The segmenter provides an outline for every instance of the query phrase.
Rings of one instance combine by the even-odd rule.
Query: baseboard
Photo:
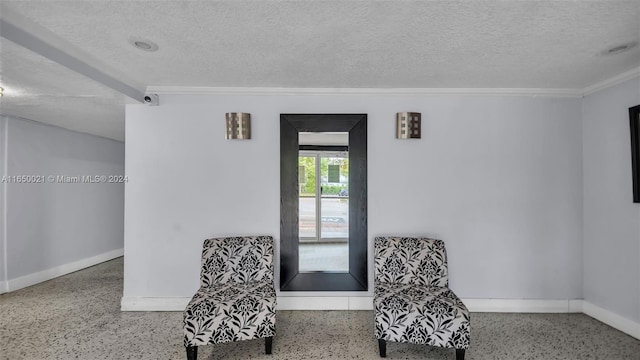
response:
[[[372,310],[372,297],[281,297],[277,298],[277,310]],[[121,300],[121,311],[183,311],[191,298],[179,297],[123,297]]]
[[[578,313],[582,311],[581,300],[533,300],[511,299],[462,299],[471,312],[505,312],[528,313]],[[352,296],[278,296],[277,301],[277,310],[373,310],[373,298],[369,296],[358,297]],[[121,311],[183,311],[191,298],[174,297],[123,297],[121,301]]]
[[[373,310],[373,297],[355,297],[341,296],[301,297],[291,297],[279,296],[277,302],[277,309],[280,310]]]
[[[186,307],[191,298],[187,297],[123,297],[121,300],[121,311],[183,311]]]
[[[51,268],[43,271],[8,280],[6,283],[6,288],[7,292],[18,290],[30,286],[64,275],[116,258],[124,255],[124,248],[103,253],[95,256],[76,261]]]
[[[580,299],[550,300],[510,299],[462,299],[471,312],[501,312],[524,313],[583,313],[631,336],[640,339],[640,324]],[[297,296],[293,297],[279,296],[277,300],[277,310],[373,310],[373,298],[369,296],[359,297],[320,296],[306,297]],[[191,298],[175,297],[123,297],[121,301],[121,311],[183,311]]]
[[[7,287],[8,285],[6,281],[0,281],[0,294],[2,294],[8,292],[8,288]]]
[[[580,300],[539,300],[517,299],[463,299],[464,303],[471,312],[505,312],[528,313],[572,313],[581,312]],[[278,297],[278,310],[373,310],[373,297],[281,297]]]
[[[498,312],[507,313],[511,312],[516,313],[576,313],[581,312],[580,300],[565,299],[557,300],[523,299],[462,299],[463,302],[471,312]]]
[[[640,323],[635,322],[598,306],[585,301],[584,300],[582,306],[584,314],[585,314],[612,327],[629,335],[637,339],[640,339]]]

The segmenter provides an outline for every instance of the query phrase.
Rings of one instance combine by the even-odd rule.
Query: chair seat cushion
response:
[[[435,287],[419,286],[412,284],[396,284],[378,283],[375,288],[374,297],[375,319],[375,338],[391,341],[420,344],[459,349],[468,349],[470,340],[469,313],[462,301],[447,287]]]
[[[185,346],[195,346],[275,336],[275,315],[276,297],[275,290],[272,283],[256,283],[241,285],[233,284],[214,284],[210,286],[200,288],[188,304],[184,313],[184,338]]]

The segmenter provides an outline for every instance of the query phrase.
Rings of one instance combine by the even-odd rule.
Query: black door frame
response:
[[[281,190],[280,285],[281,291],[368,291],[367,270],[367,114],[280,114]],[[299,198],[298,157],[299,145],[298,136],[299,132],[349,132],[349,272],[341,273],[321,272],[299,273]]]
[[[629,108],[630,125],[631,135],[632,166],[633,198],[633,203],[640,203],[640,105],[638,105],[633,107]]]

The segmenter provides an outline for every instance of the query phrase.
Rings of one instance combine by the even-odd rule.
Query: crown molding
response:
[[[640,76],[640,67],[636,68],[628,71],[608,79],[586,87],[582,91],[584,96],[586,96],[605,89],[611,87],[620,83],[634,78]]]
[[[575,88],[296,88],[274,87],[217,87],[195,86],[147,86],[146,93],[185,95],[220,95],[243,96],[332,96],[341,95],[372,96],[426,96],[449,95],[494,96],[556,97],[565,98],[580,98],[605,89],[623,82],[640,76],[640,67],[639,67],[581,89]]]
[[[275,96],[279,95],[292,96],[300,95],[315,96],[353,95],[364,96],[422,96],[447,95],[505,96],[552,97],[563,97],[578,98],[583,96],[582,89],[508,88],[292,88],[270,87],[208,87],[186,86],[148,86],[146,93],[185,95],[231,95],[254,96]]]

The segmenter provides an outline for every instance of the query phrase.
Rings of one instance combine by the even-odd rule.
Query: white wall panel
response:
[[[211,236],[265,234],[279,238],[279,114],[284,113],[368,113],[369,223],[370,259],[373,236],[390,234],[435,236],[444,239],[448,250],[452,288],[463,298],[567,299],[582,298],[582,162],[581,99],[498,96],[433,95],[429,96],[317,96],[161,95],[161,106],[128,105],[126,118],[126,172],[131,181],[126,185],[125,264],[125,297],[191,297],[197,286],[202,240]],[[224,140],[224,114],[232,110],[252,113],[252,140]],[[395,140],[395,113],[401,111],[422,111],[422,140]],[[331,293],[324,296],[372,295],[368,293]],[[298,293],[279,293],[280,296],[305,295]]]

